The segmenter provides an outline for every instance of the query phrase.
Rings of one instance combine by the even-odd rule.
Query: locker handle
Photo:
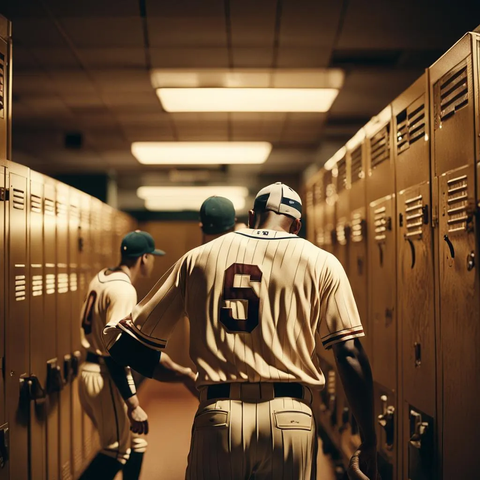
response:
[[[72,355],[71,361],[72,375],[74,379],[78,376],[80,363],[81,357],[81,352],[77,351],[74,351]]]
[[[72,376],[72,355],[68,354],[64,356],[63,367],[63,380],[66,385],[68,383]]]
[[[448,235],[444,235],[444,239],[448,246],[450,251],[451,258],[454,259],[455,257],[455,252],[454,247],[449,238]]]
[[[470,271],[475,267],[475,252],[473,251],[467,255],[467,270]]]
[[[421,365],[421,344],[417,342],[414,343],[415,357],[415,367],[417,367]]]
[[[390,451],[393,447],[394,439],[394,421],[395,407],[386,405],[388,399],[386,395],[381,395],[381,401],[383,405],[383,413],[380,415],[378,415],[378,424],[384,429],[386,437],[386,446]]]
[[[37,376],[32,374],[26,379],[28,384],[29,390],[29,396],[30,400],[39,401],[37,400],[42,400],[46,398],[46,391],[42,386]]]
[[[421,414],[413,410],[410,411],[410,416],[414,423],[413,433],[409,441],[410,445],[417,449],[422,449],[422,441],[425,437],[428,431],[429,426],[428,422],[423,422]]]
[[[60,367],[57,365],[56,360],[51,360],[47,362],[47,393],[50,394],[58,392],[62,390],[64,386],[64,384]]]
[[[405,239],[409,244],[411,251],[412,261],[411,265],[411,269],[413,269],[415,265],[416,261],[415,247],[411,239],[406,237],[405,238]]]

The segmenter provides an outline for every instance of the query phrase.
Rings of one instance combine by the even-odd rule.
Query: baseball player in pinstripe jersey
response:
[[[148,376],[156,376],[160,354],[178,321],[186,315],[190,321],[190,355],[198,370],[196,385],[200,392],[200,405],[194,421],[187,471],[187,479],[219,480],[256,479],[315,479],[316,432],[311,407],[311,389],[324,387],[325,380],[316,356],[321,348],[333,348],[345,391],[360,428],[363,443],[352,462],[350,472],[354,478],[365,478],[360,469],[370,478],[376,479],[376,442],[373,405],[373,385],[370,367],[359,339],[364,333],[350,285],[341,264],[335,257],[298,236],[302,207],[299,195],[285,184],[277,183],[266,187],[257,194],[249,219],[250,229],[235,231],[189,251],[133,310],[132,314],[117,323],[108,324],[104,332],[109,353],[120,363],[128,364]]]
[[[124,480],[134,480],[139,478],[144,453],[148,447],[144,435],[148,434],[148,417],[139,404],[130,368],[119,365],[110,357],[103,341],[103,330],[106,324],[127,315],[137,304],[137,294],[133,284],[137,278],[149,276],[152,270],[155,255],[164,255],[163,251],[155,249],[154,240],[147,232],[135,231],[126,235],[122,241],[121,249],[122,259],[119,266],[102,270],[92,279],[82,311],[82,342],[86,352],[86,362],[82,365],[79,386],[80,400],[85,411],[98,430],[101,446],[101,450],[84,472],[81,479],[113,479],[118,471],[122,468]],[[163,381],[183,381],[192,391],[195,377],[191,370],[176,364],[169,357],[164,355],[156,379]]]

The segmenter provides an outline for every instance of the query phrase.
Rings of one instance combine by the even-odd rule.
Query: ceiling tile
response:
[[[79,56],[86,65],[91,69],[114,69],[145,68],[146,64],[145,57],[145,50],[143,46],[138,48],[126,47],[94,48],[95,47],[85,48],[78,48],[77,51]]]
[[[276,67],[281,68],[325,68],[329,65],[331,50],[327,48],[310,48],[304,47],[300,48],[294,47],[280,47],[276,64]]]
[[[78,2],[73,2],[62,0],[48,0],[48,8],[52,14],[58,17],[125,17],[139,15],[139,10],[138,0],[81,0],[81,9]]]
[[[191,47],[171,47],[167,48],[150,48],[151,63],[153,68],[223,68],[228,67],[228,52],[226,47],[197,48]]]

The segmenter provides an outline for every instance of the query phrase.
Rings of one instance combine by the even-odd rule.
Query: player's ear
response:
[[[255,214],[254,210],[249,210],[248,217],[248,227],[251,228],[255,228]]]
[[[290,233],[297,234],[300,230],[302,225],[300,219],[294,219],[294,220],[291,225],[290,229]]]

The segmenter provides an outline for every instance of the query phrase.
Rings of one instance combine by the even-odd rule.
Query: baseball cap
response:
[[[296,219],[300,219],[302,214],[302,204],[300,196],[290,187],[280,182],[275,183],[267,186],[260,190],[257,195],[254,202],[254,211],[270,210],[280,214],[282,214],[290,216]]]
[[[155,248],[154,238],[148,233],[140,230],[136,230],[129,233],[123,238],[121,245],[121,254],[130,257],[139,257],[145,254],[151,254],[160,256],[165,255],[164,251]]]
[[[213,196],[206,199],[203,203],[200,209],[200,217],[203,232],[207,234],[216,234],[224,232],[234,227],[236,213],[232,202],[228,198],[217,196]]]

